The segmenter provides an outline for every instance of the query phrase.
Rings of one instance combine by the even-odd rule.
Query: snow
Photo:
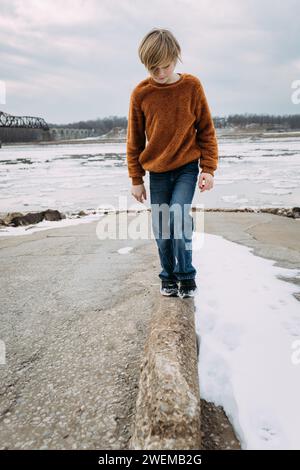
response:
[[[49,208],[64,212],[68,210],[77,211],[94,208],[100,203],[112,204],[117,209],[120,195],[126,194],[129,202],[133,200],[130,190],[131,186],[126,163],[126,144],[97,142],[91,139],[84,143],[29,145],[3,145],[0,151],[0,214],[12,211],[20,211],[24,213]],[[215,174],[213,190],[202,192],[195,190],[195,203],[204,203],[207,208],[215,207],[238,208],[243,205],[290,207],[299,205],[300,193],[300,139],[296,137],[261,138],[257,137],[250,138],[224,138],[220,136],[218,140],[219,146],[219,165]],[[149,175],[147,171],[144,179],[149,205]]]
[[[196,329],[200,337],[199,380],[201,397],[223,407],[235,430],[243,449],[300,449],[299,417],[300,418],[300,315],[299,303],[293,295],[299,288],[294,284],[281,280],[278,276],[299,277],[299,271],[277,267],[274,261],[255,256],[250,248],[229,241],[220,236],[209,234],[199,235],[196,231],[193,236],[193,259],[197,272],[198,292],[195,297]],[[0,151],[0,212],[20,211],[24,213],[49,208],[64,211],[85,211],[89,215],[78,218],[69,218],[54,222],[44,221],[32,226],[0,228],[0,236],[21,235],[43,230],[99,220],[103,213],[88,209],[102,206],[120,210],[120,198],[128,198],[128,206],[135,201],[131,194],[125,159],[125,144],[91,143],[85,144],[3,147]],[[274,139],[220,139],[220,163],[214,179],[213,191],[195,192],[194,206],[234,208],[275,206],[290,207],[299,205],[300,191],[300,139],[289,137]],[[133,208],[142,210],[150,206],[147,173],[145,180],[147,199],[145,204],[135,203]],[[133,247],[126,246],[117,250],[121,254],[128,254]]]
[[[118,253],[122,254],[126,254],[130,252],[133,248],[134,247],[127,246],[125,247],[121,247],[123,248],[118,249]]]
[[[279,279],[279,275],[287,277],[299,277],[300,271],[276,267],[275,262],[253,255],[252,249],[227,240],[220,236],[205,233],[202,239],[196,231],[193,236],[193,262],[197,270],[196,278],[198,289],[195,297],[196,315],[196,330],[200,338],[199,371],[199,382],[201,397],[223,407],[235,430],[243,449],[300,449],[299,419],[300,415],[300,359],[300,315],[299,302],[292,294],[300,290],[295,284]]]
[[[44,220],[36,224],[15,227],[11,226],[0,228],[0,237],[15,236],[26,235],[34,233],[38,231],[66,227],[66,226],[77,225],[81,223],[89,223],[96,220],[100,219],[105,214],[97,213],[95,214],[91,213],[81,217],[67,218],[56,221],[52,221]]]

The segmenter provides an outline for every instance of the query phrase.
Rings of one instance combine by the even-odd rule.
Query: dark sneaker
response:
[[[180,286],[178,292],[178,296],[181,298],[190,297],[194,297],[194,295],[197,289],[197,285],[196,284],[195,279],[186,279],[180,281]]]
[[[178,296],[178,288],[176,280],[161,280],[161,282],[160,293],[165,296],[171,296],[173,297]]]

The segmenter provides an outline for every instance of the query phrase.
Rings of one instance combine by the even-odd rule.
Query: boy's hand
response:
[[[199,179],[198,184],[199,187],[201,192],[206,191],[204,190],[209,190],[213,188],[214,178],[210,173],[201,172]]]
[[[143,198],[146,199],[147,199],[146,194],[146,190],[144,184],[139,184],[141,185],[132,185],[131,188],[131,193],[135,198],[138,201],[142,203],[144,202]]]

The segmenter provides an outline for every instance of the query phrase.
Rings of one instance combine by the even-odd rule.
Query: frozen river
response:
[[[91,143],[44,145],[3,145],[0,151],[0,213],[19,211],[23,212],[50,209],[57,209],[67,213],[80,210],[87,210],[105,206],[117,208],[143,205],[134,200],[130,193],[130,180],[128,176],[126,162],[126,143]],[[219,166],[215,174],[215,182],[213,190],[202,193],[197,188],[192,205],[201,204],[208,208],[215,207],[232,208],[278,206],[284,207],[299,206],[300,200],[300,137],[250,137],[244,138],[218,137],[219,149]],[[149,188],[149,173],[146,171],[145,181],[147,196],[146,206],[150,207]]]

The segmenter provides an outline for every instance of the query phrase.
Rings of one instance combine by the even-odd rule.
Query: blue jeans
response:
[[[195,160],[178,168],[161,173],[149,172],[150,194],[152,217],[152,226],[153,232],[157,245],[162,270],[159,275],[159,279],[173,280],[194,279],[196,275],[196,270],[192,263],[192,235],[194,228],[194,223],[193,218],[189,213],[194,194],[199,172],[199,160]]]

